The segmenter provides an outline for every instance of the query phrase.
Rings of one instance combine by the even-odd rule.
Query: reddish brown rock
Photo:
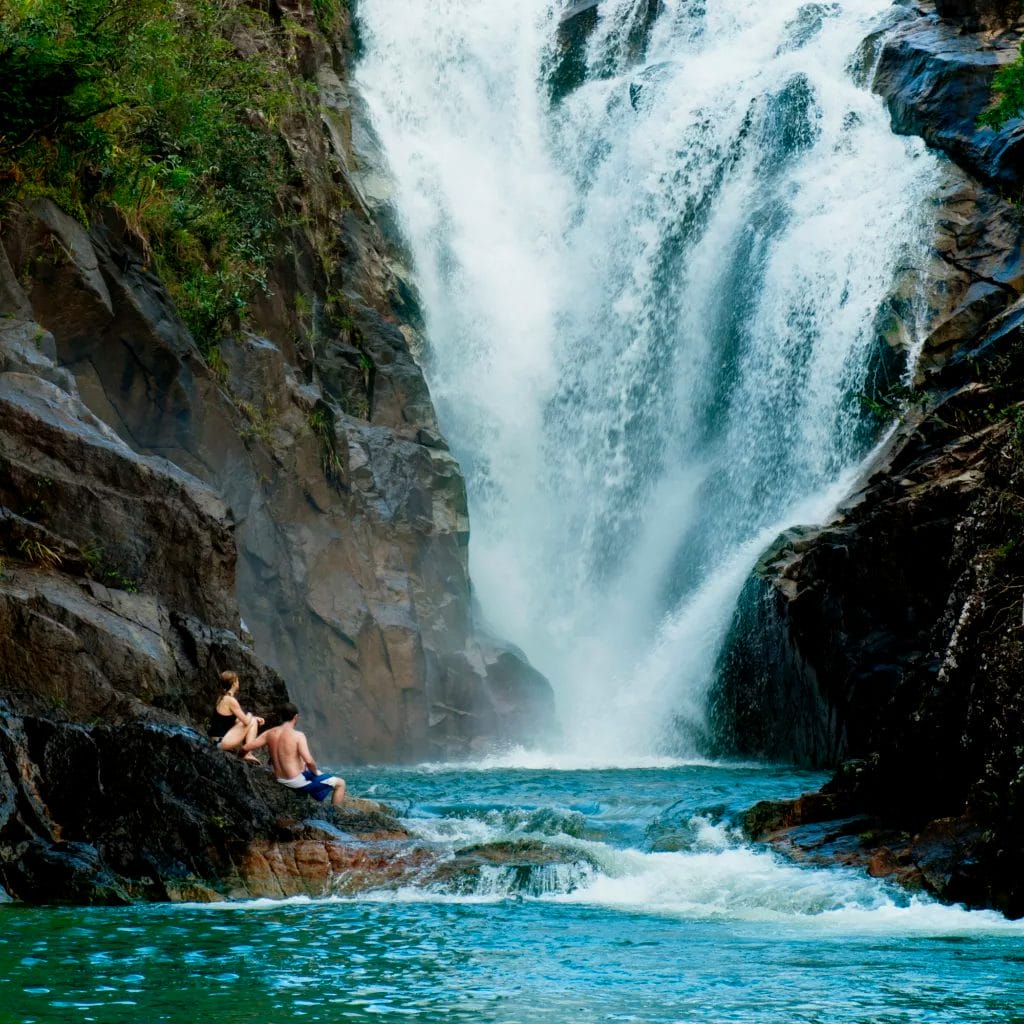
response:
[[[230,891],[232,896],[272,897],[306,895],[316,898],[332,895],[347,895],[380,888],[395,888],[418,877],[424,866],[437,861],[442,855],[427,848],[410,846],[407,835],[397,830],[392,833],[396,838],[389,841],[366,837],[347,840],[334,837],[308,838],[286,843],[260,841],[249,847],[237,863],[237,882]]]

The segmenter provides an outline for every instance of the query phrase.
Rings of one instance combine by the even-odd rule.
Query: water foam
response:
[[[409,802],[402,821],[412,838],[395,843],[395,868],[375,876],[361,867],[336,877],[335,895],[313,903],[481,905],[518,901],[532,903],[538,912],[560,906],[573,919],[572,906],[602,909],[613,915],[641,915],[756,929],[765,924],[789,929],[798,940],[804,934],[930,936],[1005,933],[1016,941],[1024,937],[1024,922],[1009,922],[998,914],[945,906],[854,869],[792,863],[770,848],[748,844],[736,823],[739,808],[748,807],[755,793],[765,794],[765,771],[773,772],[772,797],[792,796],[806,784],[806,776],[760,766],[746,768],[733,764],[662,772],[601,770],[564,777],[556,773],[518,769],[454,772],[441,777],[414,769],[390,769],[380,784]],[[306,899],[219,904],[211,909],[273,909]]]
[[[395,176],[398,213],[413,253],[428,326],[427,373],[442,421],[466,475],[474,526],[470,566],[484,611],[554,682],[570,745],[598,762],[622,763],[621,756],[696,752],[708,686],[742,581],[770,534],[798,520],[820,521],[832,507],[827,489],[866,452],[859,401],[876,337],[873,320],[900,267],[919,263],[928,231],[923,203],[935,184],[935,163],[918,141],[893,137],[883,104],[854,81],[857,48],[887,7],[887,0],[843,0],[834,4],[664,1],[641,62],[636,62],[638,23],[650,6],[630,0],[603,0],[587,54],[589,81],[553,106],[543,72],[552,63],[561,5],[549,0],[484,5],[475,0],[361,0],[358,13],[366,52],[357,75]],[[667,720],[682,727],[666,737]]]
[[[195,910],[222,911],[263,911],[296,904],[323,905],[358,902],[381,903],[494,904],[512,899],[603,908],[614,912],[651,914],[695,921],[729,921],[739,923],[765,923],[811,933],[835,933],[916,936],[947,936],[1005,934],[1024,938],[1024,921],[1010,921],[998,913],[940,904],[924,896],[910,897],[889,885],[850,869],[805,867],[782,861],[777,855],[740,844],[726,828],[703,823],[693,850],[677,853],[649,853],[566,837],[561,845],[578,853],[577,861],[532,865],[527,870],[505,865],[483,865],[477,877],[424,886],[415,882],[372,890],[353,896],[299,897],[175,905]]]
[[[698,921],[768,922],[803,929],[870,934],[958,935],[1003,932],[1024,936],[1024,921],[1012,922],[997,913],[940,904],[923,895],[910,896],[893,884],[869,877],[859,870],[796,865],[770,850],[749,846],[735,827],[696,814],[688,821],[689,848],[671,853],[620,847],[560,831],[533,832],[529,830],[530,814],[521,814],[517,824],[504,815],[486,812],[479,818],[461,817],[440,822],[409,819],[406,823],[422,840],[444,843],[453,851],[461,847],[535,840],[560,853],[562,862],[521,867],[504,865],[484,866],[476,878],[461,878],[427,886],[415,883],[363,894],[372,901],[493,903],[513,898],[592,906],[615,911],[663,915]]]
[[[558,901],[684,917],[693,920],[718,919],[753,922],[775,922],[818,929],[884,933],[951,934],[1006,931],[1024,936],[1024,923],[1011,922],[996,912],[966,910],[960,906],[947,906],[922,897],[908,898],[894,888],[846,868],[816,869],[785,863],[772,853],[734,845],[727,849],[685,853],[642,853],[638,851],[619,851],[614,869],[594,875],[591,881],[575,890],[549,897]]]
[[[643,770],[658,771],[690,766],[714,767],[725,763],[697,757],[681,758],[659,755],[653,755],[568,751],[553,751],[541,748],[528,748],[521,745],[514,745],[506,749],[496,751],[476,760],[455,762],[428,762],[418,766],[418,770],[430,773],[454,771],[467,772],[490,772],[512,770],[568,772],[610,770]]]

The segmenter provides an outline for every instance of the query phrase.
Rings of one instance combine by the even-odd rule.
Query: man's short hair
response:
[[[298,707],[291,702],[282,704],[278,707],[277,712],[279,718],[282,723],[293,720],[299,713]]]

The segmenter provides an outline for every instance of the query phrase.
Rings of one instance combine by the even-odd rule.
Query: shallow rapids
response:
[[[559,863],[511,873],[500,866],[427,888],[411,885],[325,899],[112,909],[4,907],[0,948],[1,1020],[25,1024],[74,1020],[121,1024],[214,1020],[222,1024],[399,1020],[475,1024],[553,1024],[561,1021],[648,1024],[877,1024],[1010,1022],[1024,1020],[1024,924],[912,896],[854,871],[798,867],[741,841],[735,829],[735,814],[758,798],[792,796],[822,781],[819,776],[751,765],[667,763],[626,768],[592,767],[520,753],[471,768],[437,765],[414,770],[366,769],[346,773],[355,791],[390,801],[422,844],[451,857],[467,847],[532,839],[570,854]]]

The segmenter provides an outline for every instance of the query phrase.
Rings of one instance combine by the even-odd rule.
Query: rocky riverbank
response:
[[[762,558],[740,605],[715,712],[726,745],[737,752],[823,766],[850,761],[824,791],[791,804],[754,807],[747,824],[751,834],[818,862],[860,863],[949,899],[1024,915],[1024,894],[1019,869],[1024,860],[1024,752],[1020,728],[1024,703],[1024,306],[1024,229],[1020,216],[1022,120],[1010,121],[1001,131],[978,127],[977,118],[990,101],[992,76],[1016,56],[1024,27],[1017,4],[943,4],[903,8],[897,28],[880,41],[874,85],[889,106],[896,131],[917,134],[947,155],[932,265],[925,269],[925,301],[916,305],[925,336],[914,387],[882,393],[882,405],[899,411],[899,426],[869,467],[860,485],[825,526],[788,530]]]
[[[50,198],[23,198],[3,210],[0,232],[0,885],[21,900],[184,899],[201,892],[292,892],[307,848],[309,802],[282,791],[265,773],[212,750],[202,735],[223,668],[241,672],[245,704],[268,710],[291,695],[321,760],[340,762],[450,757],[535,735],[539,723],[553,725],[551,688],[517,651],[481,632],[474,623],[466,550],[469,527],[463,477],[438,428],[427,386],[414,357],[419,316],[397,252],[383,238],[371,185],[381,181],[369,132],[347,80],[354,44],[345,4],[328,27],[307,0],[292,0],[246,18],[230,39],[234,60],[268,52],[285,73],[291,104],[278,129],[288,163],[266,278],[231,332],[199,346],[156,270],[158,255],[130,210],[100,205],[72,216]],[[351,808],[326,816],[350,838],[403,834],[391,819]]]

